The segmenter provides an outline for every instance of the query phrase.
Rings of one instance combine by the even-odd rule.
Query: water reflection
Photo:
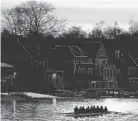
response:
[[[56,106],[56,102],[57,102],[55,98],[51,101],[53,101],[53,106]]]
[[[13,100],[13,116],[15,119],[16,115],[16,102],[17,101]]]
[[[24,121],[69,121],[87,121],[85,120],[92,121],[134,121],[138,121],[138,99],[103,99],[99,100],[95,99],[88,99],[72,100],[60,101],[55,99],[53,100],[42,100],[32,101],[26,102],[28,101],[16,101],[6,102],[2,102],[1,108],[2,112],[2,120],[13,121],[19,120]],[[84,107],[91,106],[92,105],[100,105],[107,106],[109,110],[113,111],[122,112],[124,113],[120,114],[109,114],[101,116],[95,117],[89,117],[79,118],[75,119],[74,117],[66,117],[66,115],[60,113],[63,113],[72,112],[74,107],[76,106],[80,107],[81,106],[86,106]]]

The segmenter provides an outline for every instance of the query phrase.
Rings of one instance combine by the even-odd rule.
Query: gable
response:
[[[29,61],[31,59],[31,55],[30,54],[27,50],[19,40],[13,40],[10,42],[9,40],[9,42],[5,48],[3,48],[1,55],[1,57],[2,61],[7,62],[20,63],[22,61]]]
[[[107,59],[106,52],[104,47],[102,43],[101,44],[96,54],[96,58],[105,59]]]

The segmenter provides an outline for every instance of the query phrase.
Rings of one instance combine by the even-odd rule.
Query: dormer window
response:
[[[115,59],[119,59],[120,57],[120,50],[115,50]]]
[[[104,50],[100,49],[100,55],[103,56],[103,51]]]

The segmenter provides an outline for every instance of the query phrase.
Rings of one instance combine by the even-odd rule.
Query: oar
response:
[[[71,113],[57,113],[60,114],[75,114],[73,112]]]
[[[111,111],[109,112],[115,114],[126,115],[126,114],[129,115],[130,113],[131,112],[124,113],[126,112],[119,112]]]

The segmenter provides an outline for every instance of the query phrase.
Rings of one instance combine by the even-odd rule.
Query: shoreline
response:
[[[92,97],[87,97],[89,98],[85,97],[80,96],[82,97],[62,97],[50,95],[44,94],[35,93],[31,92],[16,92],[14,93],[10,93],[8,96],[8,93],[1,93],[1,101],[11,101],[15,100],[20,101],[39,100],[44,100],[49,99],[54,100],[52,99],[61,100],[78,99],[97,99],[112,98],[128,98],[132,99],[134,98],[138,98],[138,96],[108,96]]]

